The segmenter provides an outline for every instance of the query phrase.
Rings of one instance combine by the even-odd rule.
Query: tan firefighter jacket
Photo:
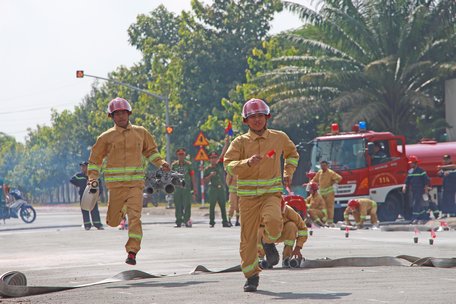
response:
[[[327,195],[333,192],[334,192],[333,186],[335,183],[339,183],[342,179],[342,177],[331,169],[327,169],[327,171],[323,173],[323,170],[319,170],[311,181],[317,183],[319,186],[319,193],[323,196]]]
[[[286,205],[282,213],[283,222],[284,224],[290,221],[294,222],[296,225],[298,229],[296,241],[296,246],[298,246],[302,248],[308,237],[308,230],[306,225],[304,221],[299,214],[295,211],[291,207]],[[284,240],[284,244],[286,245],[293,246],[295,240]]]
[[[143,127],[130,124],[125,128],[121,128],[116,125],[100,135],[92,149],[89,159],[88,172],[89,181],[98,179],[102,167],[103,161],[106,157],[106,163],[103,169],[105,182],[108,189],[123,187],[144,187],[144,178],[145,178],[143,162],[143,156],[159,168],[165,162],[158,152],[156,143],[152,135]]]
[[[259,136],[250,130],[246,133],[235,138],[231,143],[224,157],[224,162],[225,170],[230,174],[237,177],[237,193],[239,197],[246,196],[259,196],[265,194],[281,194],[283,190],[281,171],[281,156],[283,156],[284,162],[284,166],[283,175],[291,178],[298,164],[299,155],[294,144],[284,132],[275,130],[266,129],[263,135]],[[248,165],[248,159],[255,154],[263,156],[263,158],[258,165],[252,167]],[[271,158],[265,156],[265,154],[274,149],[275,153]]]

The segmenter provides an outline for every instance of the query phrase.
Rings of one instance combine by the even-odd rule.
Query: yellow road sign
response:
[[[204,151],[204,147],[201,147],[198,152],[196,156],[195,155],[195,160],[198,161],[208,161],[209,159],[207,154],[205,150]]]
[[[196,146],[208,146],[209,144],[208,140],[207,139],[204,135],[202,131],[201,130],[197,137],[193,145]]]

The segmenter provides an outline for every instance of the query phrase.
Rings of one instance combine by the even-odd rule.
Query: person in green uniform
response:
[[[175,187],[174,197],[176,224],[175,228],[179,228],[183,223],[187,227],[192,227],[191,218],[191,207],[192,199],[195,200],[197,191],[196,185],[195,173],[192,166],[191,162],[185,159],[186,157],[186,150],[183,148],[177,148],[176,153],[178,160],[174,161],[171,166],[171,170],[173,170],[184,175],[185,187]]]
[[[208,193],[208,199],[210,211],[210,228],[214,227],[215,223],[215,207],[218,202],[221,210],[222,222],[223,227],[232,227],[227,220],[226,211],[226,198],[225,181],[225,177],[223,165],[221,160],[216,152],[210,152],[209,157],[210,164],[204,171],[204,183],[208,185],[207,189]]]

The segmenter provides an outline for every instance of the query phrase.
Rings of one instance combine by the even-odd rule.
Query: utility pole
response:
[[[166,128],[165,126],[166,133],[165,131],[166,147],[166,160],[169,164],[171,162],[170,139],[170,134],[167,129],[170,125],[169,116],[169,101],[168,96],[163,96],[156,94],[144,89],[139,88],[129,84],[119,81],[98,76],[86,74],[81,70],[76,70],[76,78],[90,77],[92,78],[104,80],[108,82],[114,83],[118,85],[127,87],[131,89],[145,94],[156,98],[165,103],[165,120]]]

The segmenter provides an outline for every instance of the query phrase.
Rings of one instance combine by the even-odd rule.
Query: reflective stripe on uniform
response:
[[[105,182],[107,183],[111,182],[128,181],[135,181],[142,180],[144,179],[144,175],[123,175],[121,176],[106,176],[105,178]]]
[[[234,175],[232,171],[233,167],[229,164],[231,164],[230,162],[226,167],[227,174],[228,172],[230,175]]]
[[[281,234],[281,232],[279,232],[277,236],[271,236],[267,229],[264,229],[264,230],[266,233],[269,239],[274,242],[275,241],[280,238]]]
[[[89,164],[88,167],[89,172],[90,170],[95,171],[100,171],[101,169],[102,168],[98,166],[93,164]]]
[[[159,153],[155,153],[151,155],[148,159],[148,160],[152,162],[161,157]]]
[[[366,219],[366,216],[362,216],[364,215],[360,216],[361,219]]]
[[[407,175],[413,177],[416,176],[423,176],[427,174],[426,171],[421,172],[423,173],[410,173]]]
[[[237,191],[238,196],[257,196],[262,195],[268,193],[274,193],[281,192],[283,191],[283,187],[273,187],[275,188],[263,189],[244,190],[239,190],[238,188],[238,193]]]
[[[238,180],[238,187],[243,186],[252,186],[261,187],[268,186],[272,186],[278,183],[281,183],[282,180],[281,177],[277,177],[279,178],[268,179],[260,180]]]
[[[241,267],[243,273],[247,273],[255,269],[256,266],[258,265],[259,261],[258,257],[257,257],[254,262],[254,263],[249,265],[245,267]]]
[[[79,180],[83,180],[87,178],[83,176],[75,176],[75,179]]]
[[[284,245],[289,246],[293,246],[295,241],[293,240],[284,240]]]
[[[319,191],[321,195],[326,195],[331,193],[335,191],[334,190],[333,186],[332,186],[325,188],[321,188]]]
[[[257,196],[262,195],[268,193],[275,193],[283,191],[282,181],[281,177],[277,177],[277,178],[257,180],[237,180],[237,186],[238,190],[237,191],[238,196]]]
[[[144,168],[142,167],[121,167],[117,168],[107,168],[103,171],[107,174],[114,173],[144,173]]]
[[[308,231],[306,230],[299,230],[298,232],[298,236],[308,236]]]
[[[298,165],[298,163],[299,159],[297,158],[290,158],[292,157],[285,159],[285,165],[289,164],[294,166],[297,167]]]
[[[129,238],[132,238],[140,240],[142,239],[142,235],[138,234],[130,233],[128,234]]]

